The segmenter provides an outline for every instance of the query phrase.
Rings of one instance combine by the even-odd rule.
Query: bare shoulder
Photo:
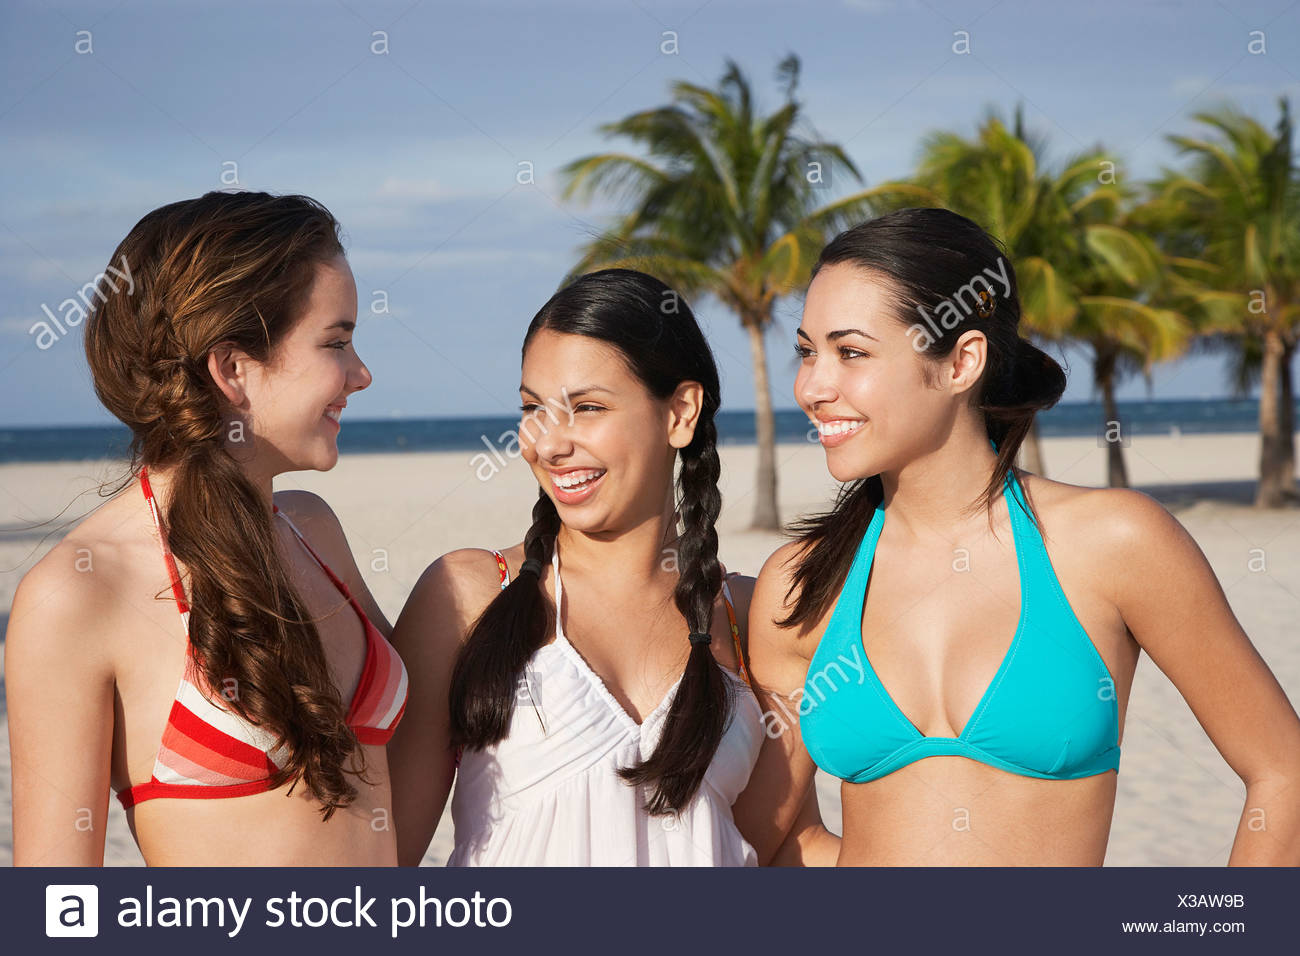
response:
[[[301,489],[288,489],[274,492],[273,497],[274,503],[282,510],[294,517],[301,516],[305,518],[325,515],[334,518],[332,510],[321,496],[313,492]]]
[[[1092,488],[1073,485],[1024,473],[1020,479],[1036,512],[1040,516],[1045,536],[1104,553],[1128,552],[1136,547],[1153,548],[1177,545],[1188,537],[1182,526],[1158,501],[1139,491],[1121,488]]]
[[[766,560],[761,568],[757,580],[771,582],[777,580],[788,585],[793,580],[793,576],[806,549],[805,543],[795,540],[787,542],[776,549]]]
[[[454,550],[443,555],[430,565],[425,574],[436,571],[456,583],[457,587],[473,589],[489,586],[493,590],[499,590],[501,581],[501,572],[497,557],[498,553],[506,560],[509,578],[513,580],[523,559],[523,545],[519,544],[497,552],[484,548],[465,548]]]
[[[104,590],[101,585],[102,577],[95,577],[95,551],[69,536],[58,543],[23,576],[17,587],[11,612],[11,624],[28,619],[55,619],[67,621],[80,617],[90,620],[102,609]],[[101,555],[99,572],[109,573],[111,564]],[[80,572],[78,564],[87,569],[87,573]]]
[[[791,541],[780,546],[768,557],[755,580],[753,591],[753,607],[773,616],[786,612],[793,607],[796,596],[791,591],[800,562],[807,548],[802,541]]]
[[[273,496],[274,503],[307,540],[310,545],[345,582],[351,591],[368,595],[368,589],[361,573],[341,522],[336,514],[322,497],[312,492],[297,489],[275,492]]]
[[[328,550],[332,553],[339,543],[347,541],[340,520],[325,500],[316,493],[303,490],[294,489],[274,492],[273,499],[275,504],[311,542],[315,548],[320,541],[319,550]]]
[[[822,622],[805,622],[797,626],[784,627],[777,623],[793,610],[798,600],[795,575],[806,552],[806,545],[800,541],[791,541],[781,546],[769,556],[755,580],[749,612],[751,647],[766,645],[770,648],[781,648],[783,652],[810,659],[815,649],[816,641],[803,640],[809,635],[820,632]]]
[[[430,608],[441,607],[444,614],[450,607],[464,627],[476,619],[501,590],[501,571],[494,551],[478,548],[463,548],[446,553],[430,564],[421,575],[412,592],[408,605],[423,605]],[[509,575],[512,581],[523,558],[523,545],[519,544],[500,552],[506,561]]]
[[[63,662],[84,672],[88,669],[110,670],[115,656],[112,638],[115,623],[120,617],[120,595],[136,591],[126,555],[132,548],[97,534],[94,524],[85,529],[84,523],[61,540],[24,575],[16,589],[5,636],[5,655],[11,665],[35,655],[46,663]],[[161,568],[161,553],[155,558]]]

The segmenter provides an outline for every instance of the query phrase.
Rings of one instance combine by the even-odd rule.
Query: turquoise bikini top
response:
[[[850,783],[875,780],[925,757],[944,755],[963,756],[1015,774],[1046,779],[1074,779],[1118,769],[1120,759],[1118,706],[1114,684],[1101,656],[1073,612],[1052,568],[1040,533],[1028,509],[1018,480],[1009,472],[1004,493],[1010,515],[1020,577],[1021,608],[1018,626],[1005,658],[959,736],[924,736],[897,706],[872,669],[862,644],[861,621],[875,550],[884,523],[885,509],[878,505],[855,556],[828,625],[811,662],[798,709],[803,742],[819,768]]]

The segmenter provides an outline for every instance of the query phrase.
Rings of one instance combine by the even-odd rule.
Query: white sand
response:
[[[376,599],[392,621],[423,568],[441,553],[463,546],[506,546],[521,540],[535,493],[533,478],[521,460],[507,460],[499,472],[480,481],[473,453],[448,452],[350,456],[330,472],[284,475],[277,488],[304,488],[320,493],[336,511]],[[1156,494],[1177,514],[1209,557],[1241,622],[1294,701],[1300,693],[1300,510],[1258,512],[1249,506],[1259,442],[1255,435],[1137,437],[1127,453],[1132,483]],[[1216,751],[1175,689],[1144,656],[1139,666],[1126,721],[1118,799],[1106,863],[1112,865],[1221,865],[1227,861],[1245,789]],[[73,501],[64,519],[76,518],[100,502],[93,493],[72,501],[100,479],[121,473],[115,462],[0,465],[0,511],[5,529],[49,518]],[[750,445],[723,449],[724,512],[720,521],[721,557],[729,568],[754,574],[782,538],[744,530],[751,514],[755,449]],[[819,446],[799,444],[779,447],[780,494],[784,518],[827,506],[835,490]],[[1104,482],[1104,451],[1091,439],[1053,439],[1044,443],[1047,473],[1056,479],[1089,486]],[[53,545],[54,537],[41,543],[41,532],[0,535],[0,608],[8,611],[20,576]],[[12,859],[8,734],[0,698],[0,864]],[[105,863],[127,865],[141,863],[117,802],[112,799]],[[819,791],[827,824],[839,829],[839,797],[835,781],[819,776]],[[425,863],[441,864],[451,847],[450,819],[445,815]],[[1251,572],[1247,566],[1252,548],[1266,548],[1267,571]]]

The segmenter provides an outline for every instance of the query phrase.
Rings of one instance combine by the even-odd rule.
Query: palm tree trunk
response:
[[[1123,450],[1123,429],[1115,396],[1115,371],[1117,356],[1114,352],[1098,350],[1094,372],[1095,381],[1102,393],[1104,420],[1104,437],[1107,449],[1107,474],[1109,488],[1128,488],[1129,484]]]
[[[1264,335],[1259,413],[1259,427],[1261,443],[1259,475],[1255,505],[1262,508],[1277,508],[1283,506],[1294,489],[1294,461],[1288,461],[1288,448],[1294,445],[1293,434],[1286,434],[1288,429],[1293,429],[1292,415],[1283,410],[1283,391],[1290,391],[1290,384],[1284,384],[1283,366],[1290,352],[1280,332],[1270,329]]]
[[[1295,399],[1292,370],[1292,363],[1298,343],[1289,339],[1284,339],[1284,345],[1280,372],[1281,424],[1280,428],[1284,451],[1283,479],[1290,495],[1295,496],[1296,464],[1295,437]]]
[[[742,323],[749,336],[754,378],[756,431],[758,451],[758,459],[755,492],[755,504],[752,528],[762,530],[779,530],[780,522],[777,500],[777,480],[775,454],[775,422],[770,390],[764,335],[767,316],[760,313],[748,313],[742,316]]]

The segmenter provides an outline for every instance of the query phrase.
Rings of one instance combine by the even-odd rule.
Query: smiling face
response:
[[[305,469],[329,470],[338,460],[337,437],[341,428],[339,417],[349,395],[368,386],[373,378],[351,344],[357,316],[357,293],[352,273],[345,258],[341,255],[318,265],[301,315],[277,346],[269,362],[251,365],[245,388],[253,433],[259,443],[258,454],[266,456],[272,473]]]
[[[957,396],[970,386],[965,379],[953,383],[943,364],[917,353],[906,324],[898,319],[898,301],[887,278],[841,262],[820,269],[809,288],[796,344],[801,363],[795,381],[795,401],[817,425],[831,475],[843,482],[895,470],[942,445],[965,399]]]
[[[552,500],[565,527],[590,534],[621,531],[662,515],[671,494],[676,447],[683,447],[681,426],[675,425],[671,400],[658,400],[629,369],[619,350],[592,337],[543,329],[533,336],[524,355],[520,391],[522,416],[519,430],[521,451],[543,490]]]

